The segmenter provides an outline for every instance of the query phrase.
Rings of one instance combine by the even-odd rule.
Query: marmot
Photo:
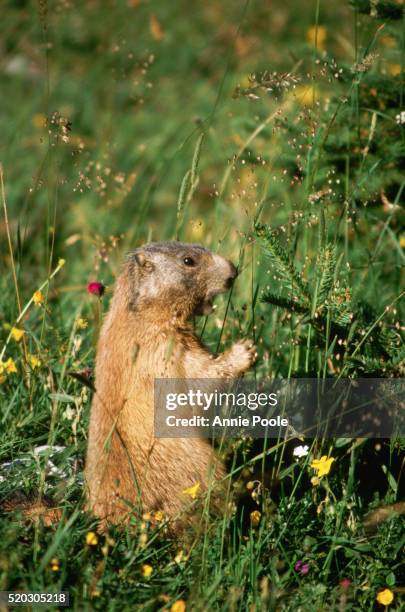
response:
[[[96,360],[95,393],[91,410],[87,457],[85,473],[88,491],[88,508],[105,523],[124,523],[132,513],[162,511],[167,518],[175,520],[189,501],[182,491],[200,482],[200,492],[208,489],[210,471],[218,479],[224,475],[224,467],[207,440],[197,438],[154,438],[154,378],[237,378],[247,371],[256,360],[256,349],[250,340],[240,340],[221,354],[214,355],[198,340],[189,322],[192,315],[211,313],[213,297],[229,290],[238,272],[231,262],[199,245],[176,242],[149,243],[131,252],[117,281],[110,309],[100,332]]]

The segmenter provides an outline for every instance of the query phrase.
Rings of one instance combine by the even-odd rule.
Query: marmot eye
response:
[[[194,266],[195,264],[195,262],[193,258],[188,256],[186,257],[184,257],[183,262],[185,265],[190,266]]]

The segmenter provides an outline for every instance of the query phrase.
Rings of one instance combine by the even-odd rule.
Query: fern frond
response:
[[[294,287],[298,289],[302,300],[308,301],[309,297],[309,291],[307,286],[296,269],[283,247],[274,233],[266,225],[259,223],[255,223],[255,229],[256,235],[263,240],[266,246],[266,250],[275,269],[276,274],[283,280],[287,282],[289,287]]]
[[[329,244],[321,251],[320,262],[320,274],[316,304],[316,307],[323,305],[326,301],[329,295],[333,285],[337,258],[336,253],[336,249],[334,245]]]
[[[275,306],[288,310],[292,312],[309,313],[309,309],[300,303],[298,303],[291,299],[276,295],[270,292],[265,292],[261,297],[261,302],[269,303]]]

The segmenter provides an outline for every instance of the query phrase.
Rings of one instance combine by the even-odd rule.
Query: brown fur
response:
[[[248,370],[256,358],[255,347],[248,341],[240,341],[220,355],[212,355],[195,335],[188,321],[193,314],[210,312],[212,297],[230,288],[237,271],[231,263],[201,247],[178,243],[153,243],[131,253],[117,282],[110,309],[102,328],[98,345],[96,364],[95,394],[91,414],[86,469],[89,509],[104,521],[116,523],[125,522],[131,512],[162,511],[171,519],[176,519],[190,501],[182,491],[199,481],[202,491],[209,489],[210,476],[219,479],[224,475],[224,466],[206,440],[197,438],[154,439],[154,378],[236,378]],[[184,264],[185,257],[194,259],[194,266]]]

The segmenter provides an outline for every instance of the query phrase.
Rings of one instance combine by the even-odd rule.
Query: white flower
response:
[[[294,457],[301,458],[307,456],[309,451],[309,446],[305,445],[301,445],[294,448],[293,455]]]
[[[400,125],[405,124],[405,111],[401,111],[400,113],[396,115],[396,123]]]
[[[64,419],[69,420],[73,420],[76,415],[76,410],[70,406],[68,406],[65,410],[62,416],[63,416]]]

